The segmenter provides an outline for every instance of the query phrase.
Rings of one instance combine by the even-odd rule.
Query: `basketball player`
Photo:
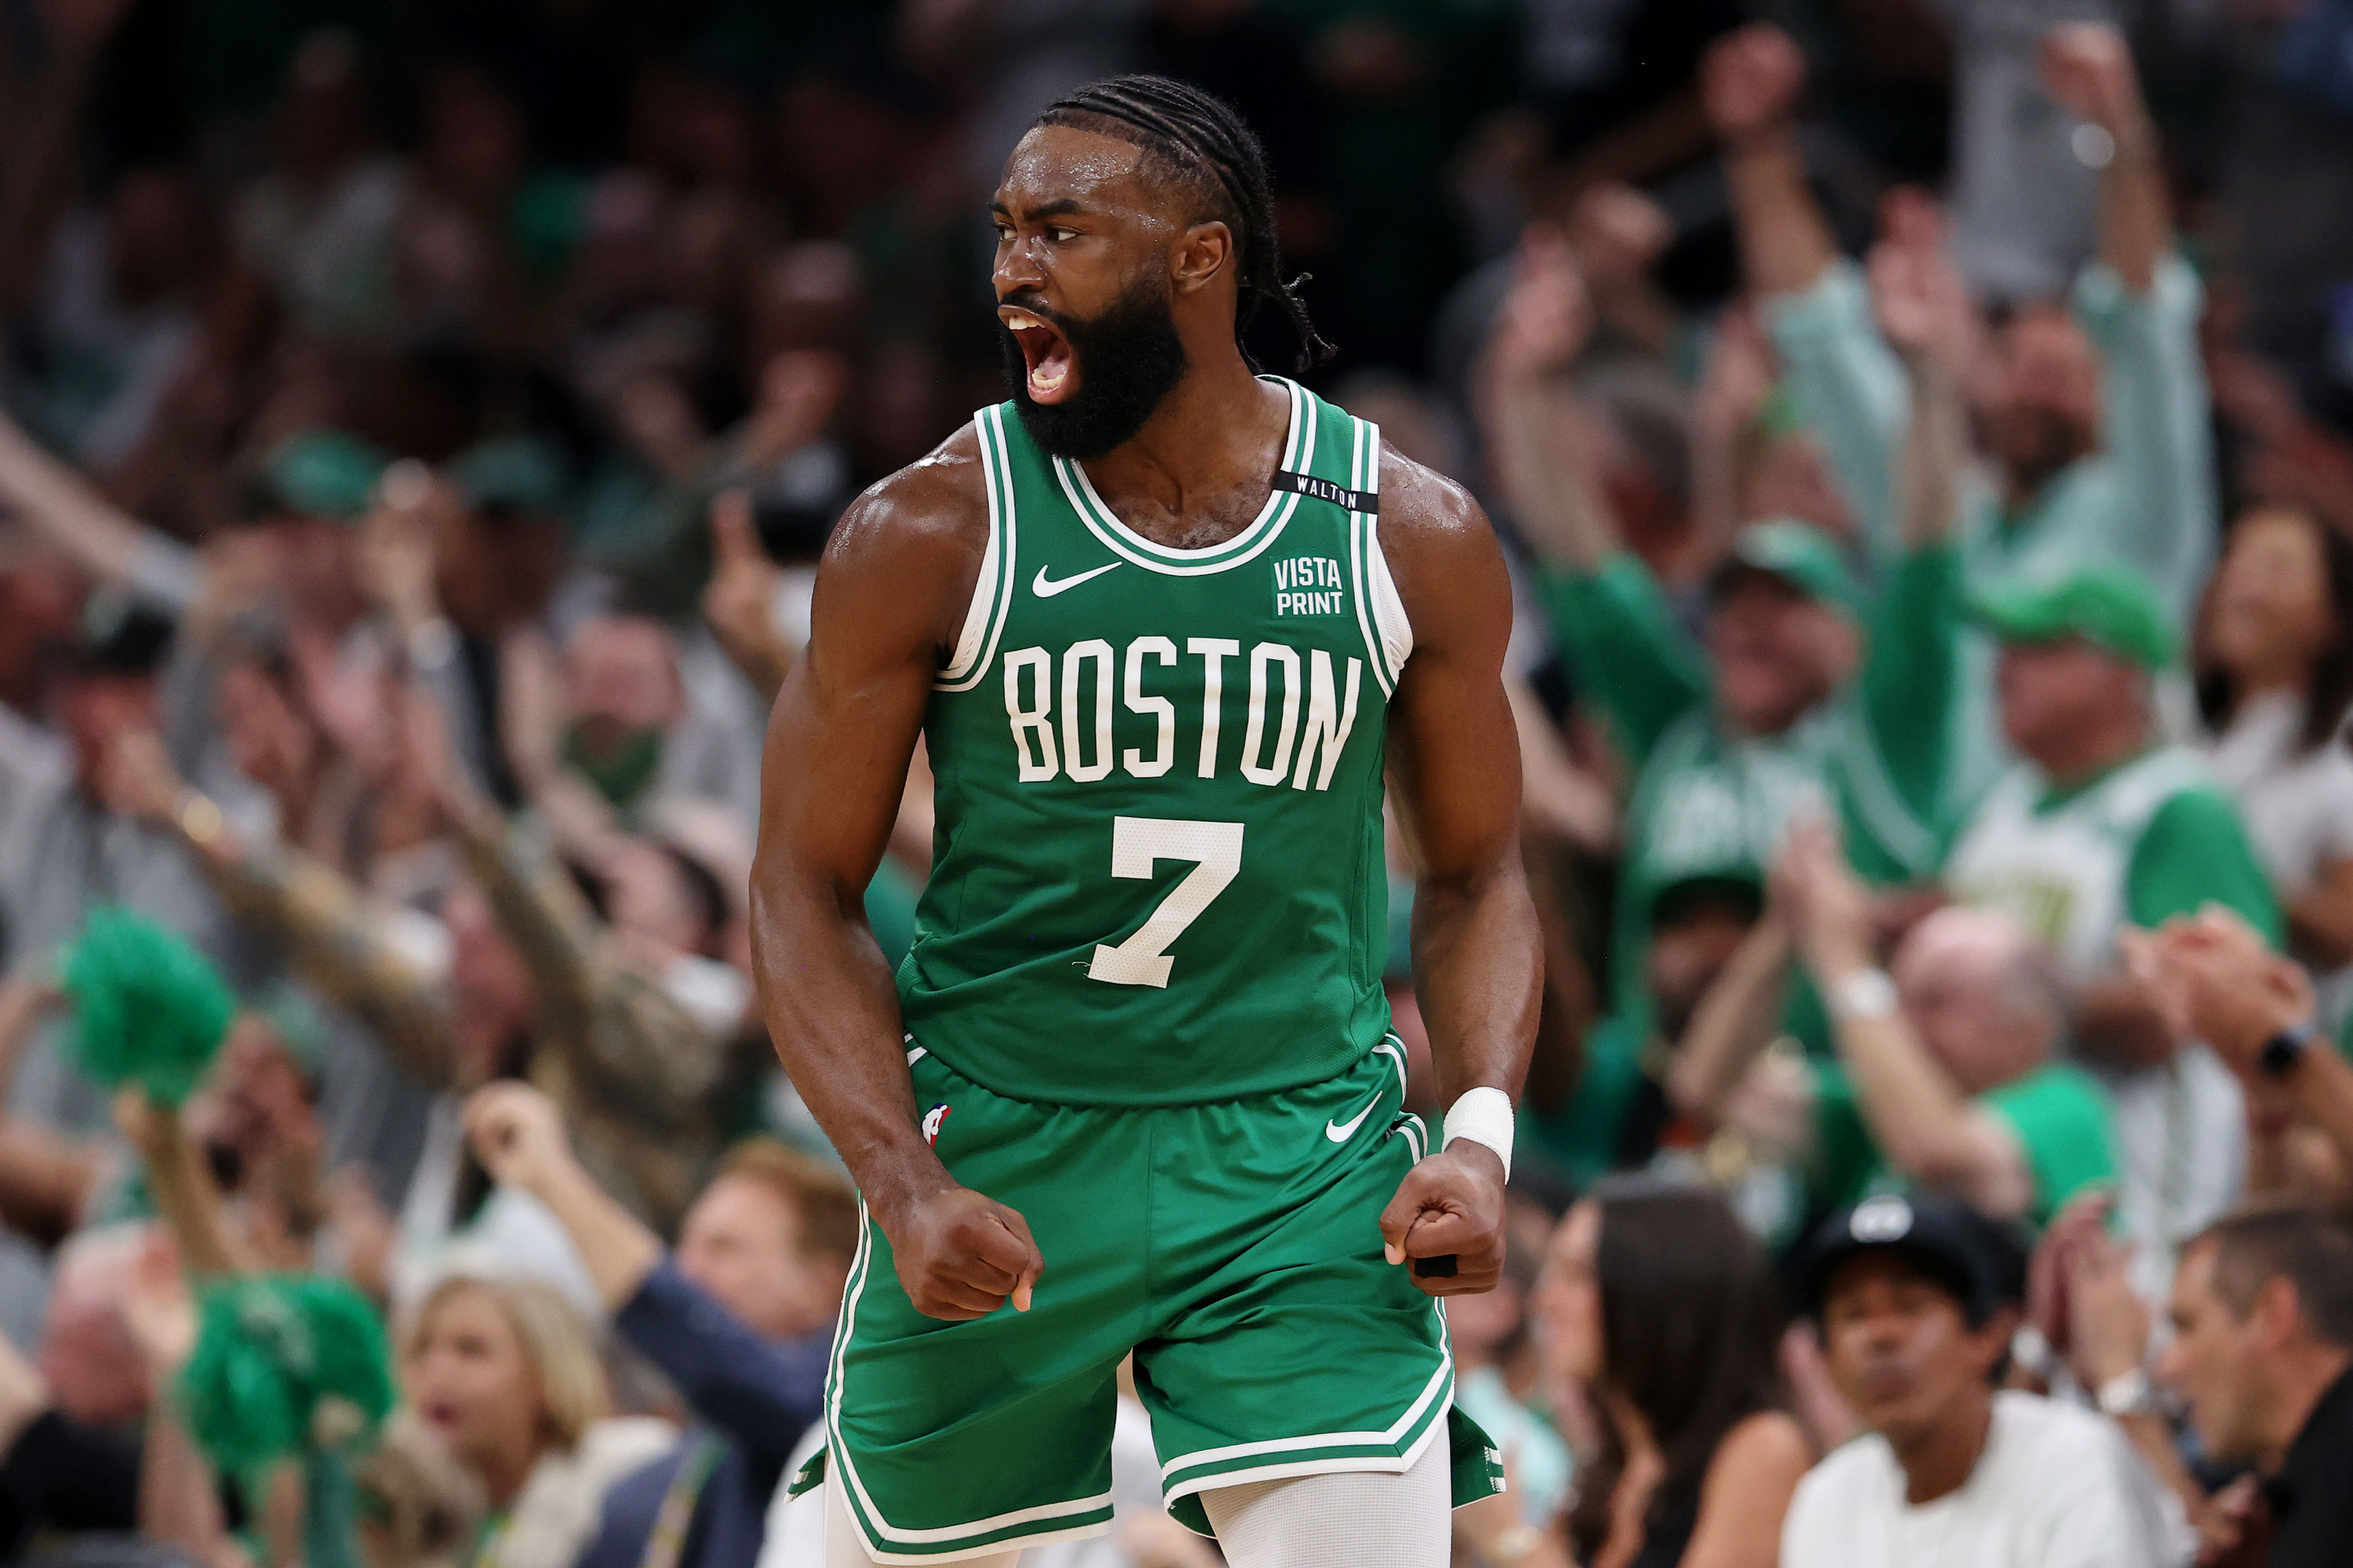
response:
[[[1501,1487],[1485,1438],[1455,1413],[1440,1296],[1489,1289],[1498,1277],[1513,1113],[1537,1007],[1537,933],[1517,847],[1518,754],[1500,675],[1513,605],[1488,522],[1460,489],[1386,448],[1377,429],[1285,379],[1255,374],[1238,335],[1261,307],[1286,316],[1309,355],[1323,347],[1280,274],[1262,153],[1229,109],[1177,82],[1133,76],[1098,83],[1050,108],[1012,153],[996,197],[995,289],[1013,395],[850,507],[825,552],[808,652],[780,695],[770,733],[754,921],[765,1012],[789,1073],[859,1182],[870,1220],[847,1291],[828,1388],[826,1454],[800,1479],[826,1490],[828,1564],[1015,1562],[1022,1547],[1106,1529],[1115,1371],[1131,1352],[1173,1510],[1243,1568],[1443,1568],[1450,1504]],[[1413,959],[1446,1116],[1442,1148],[1404,1108],[1406,1059],[1385,1004],[1384,780],[1419,867]],[[919,734],[937,783],[935,858],[914,944],[893,983],[861,912]]]

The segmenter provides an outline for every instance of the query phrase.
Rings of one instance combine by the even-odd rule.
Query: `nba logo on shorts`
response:
[[[932,1108],[922,1119],[921,1128],[927,1144],[935,1147],[944,1120],[949,1111],[949,1107],[943,1103]]]

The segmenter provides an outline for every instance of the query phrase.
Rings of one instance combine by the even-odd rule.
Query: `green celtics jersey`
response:
[[[925,734],[937,792],[934,865],[898,983],[910,1038],[982,1087],[1013,1098],[1090,1105],[1176,1105],[1281,1091],[1343,1072],[1379,1042],[1390,1025],[1382,985],[1387,907],[1382,814],[1386,704],[1411,644],[1377,539],[1378,430],[1286,381],[1290,429],[1267,506],[1242,532],[1208,550],[1170,550],[1128,529],[1095,492],[1082,465],[1041,452],[1007,404],[976,415],[991,523],[971,611],[929,705]]]

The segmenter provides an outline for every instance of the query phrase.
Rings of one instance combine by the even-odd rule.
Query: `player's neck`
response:
[[[1139,431],[1126,442],[1083,465],[1095,488],[1124,519],[1138,512],[1178,519],[1216,510],[1238,493],[1254,491],[1261,500],[1287,435],[1291,402],[1284,389],[1258,381],[1230,342],[1222,353],[1198,358]]]

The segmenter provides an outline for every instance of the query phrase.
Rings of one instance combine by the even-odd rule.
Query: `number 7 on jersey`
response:
[[[1197,863],[1125,942],[1096,946],[1088,971],[1090,978],[1112,984],[1166,988],[1174,962],[1166,951],[1239,873],[1244,834],[1243,823],[1121,816],[1113,818],[1113,876],[1124,879],[1149,879],[1160,860],[1189,860]]]

